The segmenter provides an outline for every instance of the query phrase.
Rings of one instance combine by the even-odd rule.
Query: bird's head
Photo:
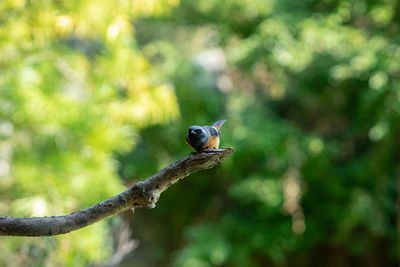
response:
[[[188,137],[191,143],[195,145],[200,145],[205,144],[208,140],[209,139],[209,135],[207,131],[205,130],[200,126],[194,125],[196,126],[193,126],[189,127],[188,133]]]

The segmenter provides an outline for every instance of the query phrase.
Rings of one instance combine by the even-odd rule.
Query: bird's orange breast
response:
[[[218,149],[219,147],[219,145],[220,141],[218,136],[216,137],[210,136],[210,137],[207,143],[203,146],[201,150],[208,149]]]

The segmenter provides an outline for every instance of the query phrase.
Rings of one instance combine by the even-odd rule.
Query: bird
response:
[[[211,126],[197,126],[199,125],[190,126],[186,138],[186,143],[193,149],[198,152],[209,149],[218,149],[220,143],[220,139],[219,137],[221,133],[220,128],[227,120],[220,120],[216,122]]]

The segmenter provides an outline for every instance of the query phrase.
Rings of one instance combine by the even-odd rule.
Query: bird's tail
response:
[[[219,130],[222,125],[227,121],[225,120],[220,120],[216,122],[212,125]]]

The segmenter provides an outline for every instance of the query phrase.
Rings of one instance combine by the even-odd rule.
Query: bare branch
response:
[[[104,263],[102,264],[96,264],[93,266],[98,267],[114,267],[119,266],[121,262],[126,256],[128,254],[139,246],[139,241],[131,238],[132,232],[129,226],[129,223],[125,220],[123,220],[120,226],[118,233],[118,244],[113,255]]]
[[[142,182],[138,182],[128,189],[120,194],[86,209],[64,216],[17,218],[2,216],[0,218],[0,235],[7,236],[49,236],[63,234],[79,229],[130,208],[149,207],[154,207],[160,196],[160,194],[170,186],[191,173],[197,171],[211,168],[217,165],[232,154],[235,150],[232,148],[222,148],[224,149],[210,150],[192,154],[172,164],[150,178]]]

